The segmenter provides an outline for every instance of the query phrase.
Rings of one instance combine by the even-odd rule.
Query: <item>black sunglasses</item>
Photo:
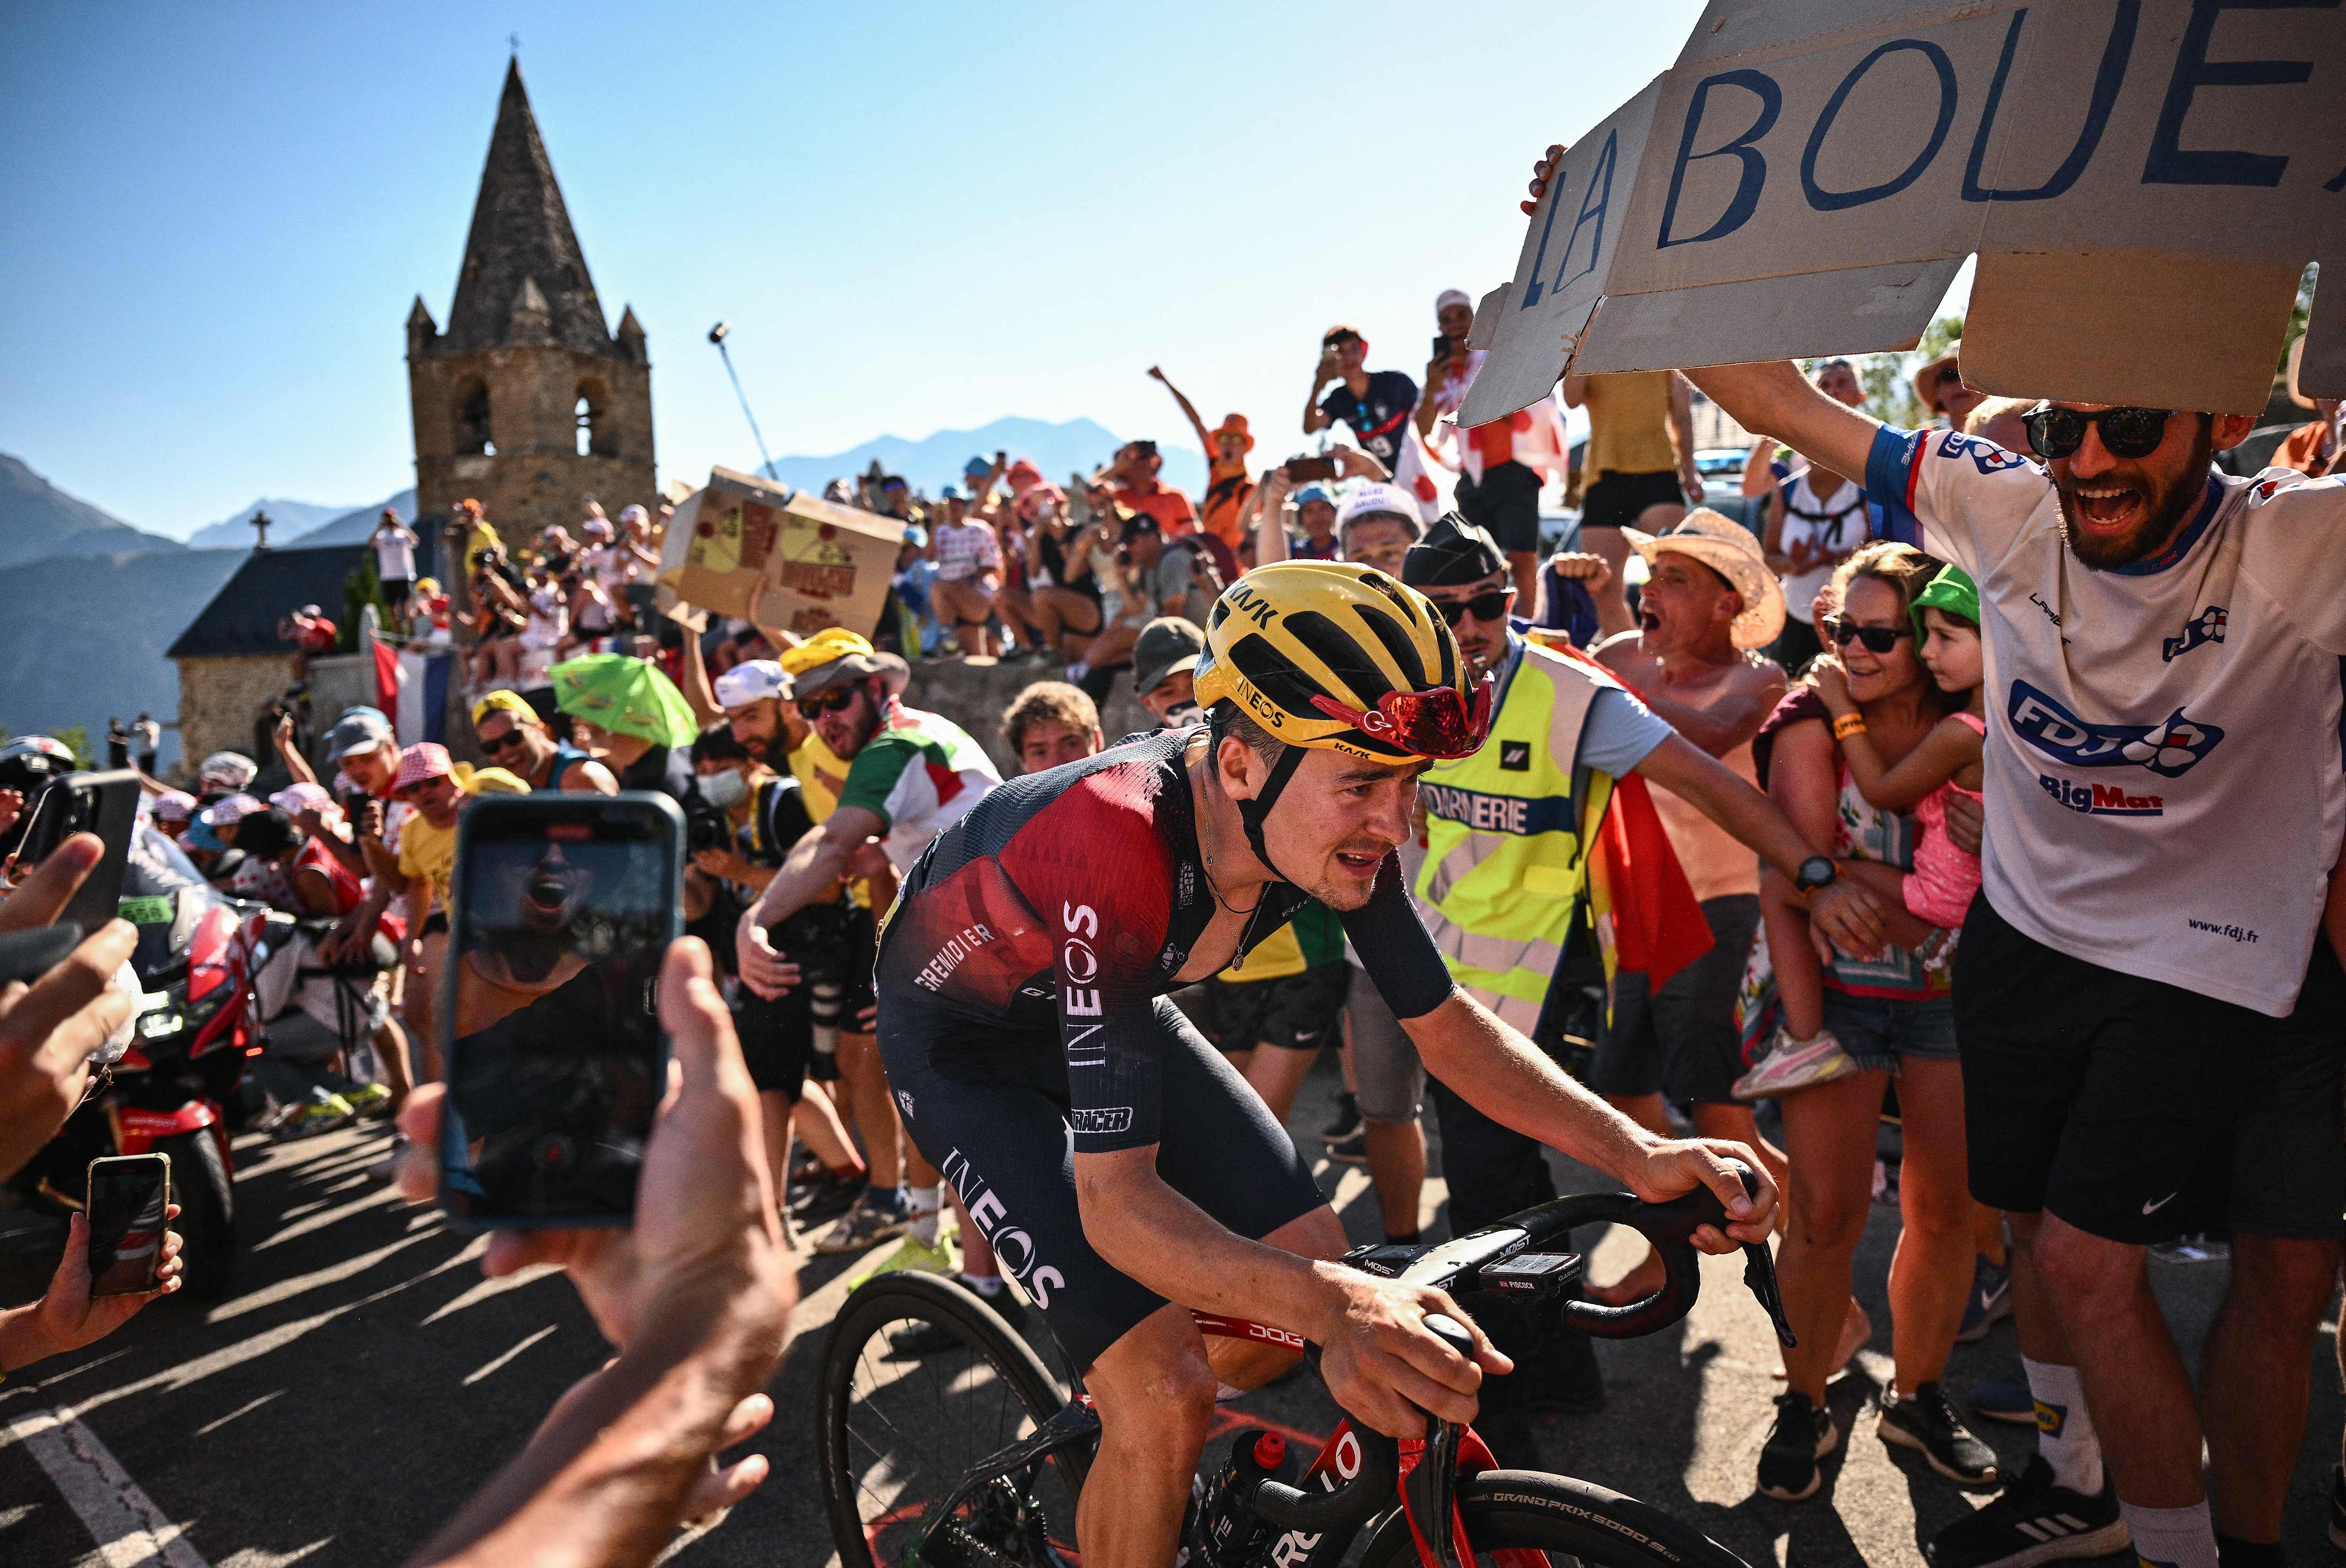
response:
[[[1432,601],[1447,626],[1455,629],[1463,614],[1471,613],[1477,621],[1494,621],[1504,616],[1515,590],[1512,585],[1489,591],[1462,601]]]
[[[481,738],[480,742],[484,749],[493,753],[501,752],[522,742],[523,738],[520,728],[517,724],[495,738]]]
[[[842,711],[854,701],[858,688],[851,686],[836,690],[797,698],[796,705],[801,716],[810,719],[820,715]]]
[[[1832,639],[1836,646],[1845,647],[1852,641],[1862,641],[1868,649],[1876,654],[1886,654],[1892,651],[1900,638],[1913,636],[1912,626],[1867,626],[1843,618],[1832,622],[1831,627]]]
[[[2171,411],[2122,406],[2093,413],[2055,407],[2039,407],[2022,417],[2032,450],[2046,461],[2068,457],[2079,449],[2088,424],[2098,426],[2102,444],[2113,457],[2130,460],[2147,457],[2160,445]]]

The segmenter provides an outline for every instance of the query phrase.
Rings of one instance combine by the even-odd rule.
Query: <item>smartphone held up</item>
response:
[[[442,1012],[448,1093],[441,1144],[442,1202],[453,1216],[483,1227],[624,1224],[631,1215],[643,1153],[667,1081],[667,1049],[656,1013],[657,980],[667,948],[680,932],[684,820],[665,795],[541,795],[484,798],[467,809],[458,832],[451,944]]]
[[[168,1154],[151,1154],[95,1159],[88,1166],[86,1215],[89,1229],[88,1260],[92,1297],[148,1294],[158,1288],[171,1198],[171,1163]]]

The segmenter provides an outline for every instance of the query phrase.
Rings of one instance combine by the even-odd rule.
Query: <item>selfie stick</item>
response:
[[[770,480],[778,478],[757,423],[730,360],[725,341],[729,330],[729,324],[721,321],[711,328],[708,335],[709,341],[718,349],[760,452],[765,473]]]

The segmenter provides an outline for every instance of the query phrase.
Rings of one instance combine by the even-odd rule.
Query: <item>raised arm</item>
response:
[[[698,725],[704,729],[723,718],[724,710],[717,702],[707,669],[699,634],[686,626],[679,626],[682,632],[682,678],[678,685],[693,712]]]
[[[1282,464],[1267,470],[1250,501],[1259,507],[1256,539],[1256,563],[1258,566],[1289,559],[1290,554],[1283,511],[1291,484]]]
[[[1671,378],[1670,427],[1677,452],[1678,473],[1689,505],[1700,504],[1705,488],[1696,461],[1692,418],[1692,385],[1684,374],[1674,372]]]
[[[1215,448],[1207,427],[1191,402],[1163,372],[1159,367],[1152,365],[1147,373],[1166,387],[1189,423],[1209,463],[1214,460]]]
[[[1817,463],[1845,475],[1863,475],[1879,422],[1819,392],[1790,361],[1769,361],[1689,370],[1683,374],[1733,419],[1756,434],[1773,436]]]

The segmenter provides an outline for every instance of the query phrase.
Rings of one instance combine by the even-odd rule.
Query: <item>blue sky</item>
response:
[[[1124,433],[1190,439],[1147,366],[1160,361],[1212,421],[1236,407],[1265,434],[1258,463],[1301,447],[1296,425],[1321,331],[1344,319],[1369,335],[1372,364],[1422,371],[1437,290],[1454,284],[1478,295],[1511,271],[1524,224],[1514,206],[1538,148],[1576,135],[1670,63],[1699,8],[1696,2],[1282,5],[710,6],[648,1],[633,5],[10,5],[0,19],[0,448],[136,525],[181,534],[262,494],[358,504],[413,482],[402,325],[415,293],[444,321],[511,34],[607,313],[632,302],[648,334],[662,479],[756,460],[706,329],[728,318],[736,362],[776,454],[834,451],[886,432],[913,437],[1013,413],[1057,420],[1086,414]]]

